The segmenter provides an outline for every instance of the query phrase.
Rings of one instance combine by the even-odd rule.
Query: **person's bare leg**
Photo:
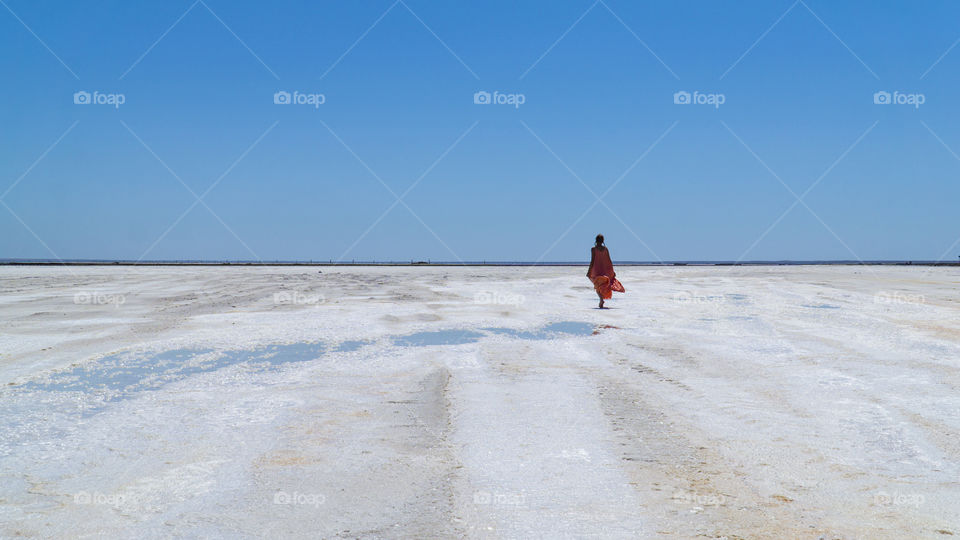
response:
[[[600,298],[599,303],[599,308],[602,309],[604,308],[604,300],[602,296],[598,292],[598,297]]]

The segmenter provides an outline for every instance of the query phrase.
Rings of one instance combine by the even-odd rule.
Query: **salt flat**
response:
[[[960,532],[960,268],[776,266],[770,267],[625,267],[617,270],[627,290],[599,311],[583,267],[69,267],[1,267],[0,285],[0,536],[142,538],[180,536],[279,537],[948,538]]]

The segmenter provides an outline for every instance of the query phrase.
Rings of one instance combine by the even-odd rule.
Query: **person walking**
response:
[[[595,239],[595,245],[591,249],[591,259],[587,274],[587,276],[592,282],[599,297],[599,308],[604,309],[604,300],[612,298],[612,292],[615,291],[623,293],[625,290],[622,284],[617,280],[610,255],[608,250],[604,243],[604,238],[602,234],[598,234]]]

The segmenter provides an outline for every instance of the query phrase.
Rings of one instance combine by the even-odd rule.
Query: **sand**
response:
[[[679,538],[948,538],[960,533],[960,268],[824,266],[620,268],[618,276],[628,290],[599,311],[583,268],[324,267],[0,267],[0,536],[142,538],[188,536],[270,537]]]

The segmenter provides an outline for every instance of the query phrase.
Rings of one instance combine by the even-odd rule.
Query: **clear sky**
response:
[[[595,234],[603,232],[616,260],[955,259],[960,255],[960,82],[960,3],[949,1],[900,2],[805,0],[723,2],[592,0],[558,2],[381,0],[351,2],[194,0],[72,2],[1,0],[0,22],[0,258],[502,260],[585,260]],[[274,103],[280,90],[305,103]],[[474,103],[480,90],[505,103]]]

